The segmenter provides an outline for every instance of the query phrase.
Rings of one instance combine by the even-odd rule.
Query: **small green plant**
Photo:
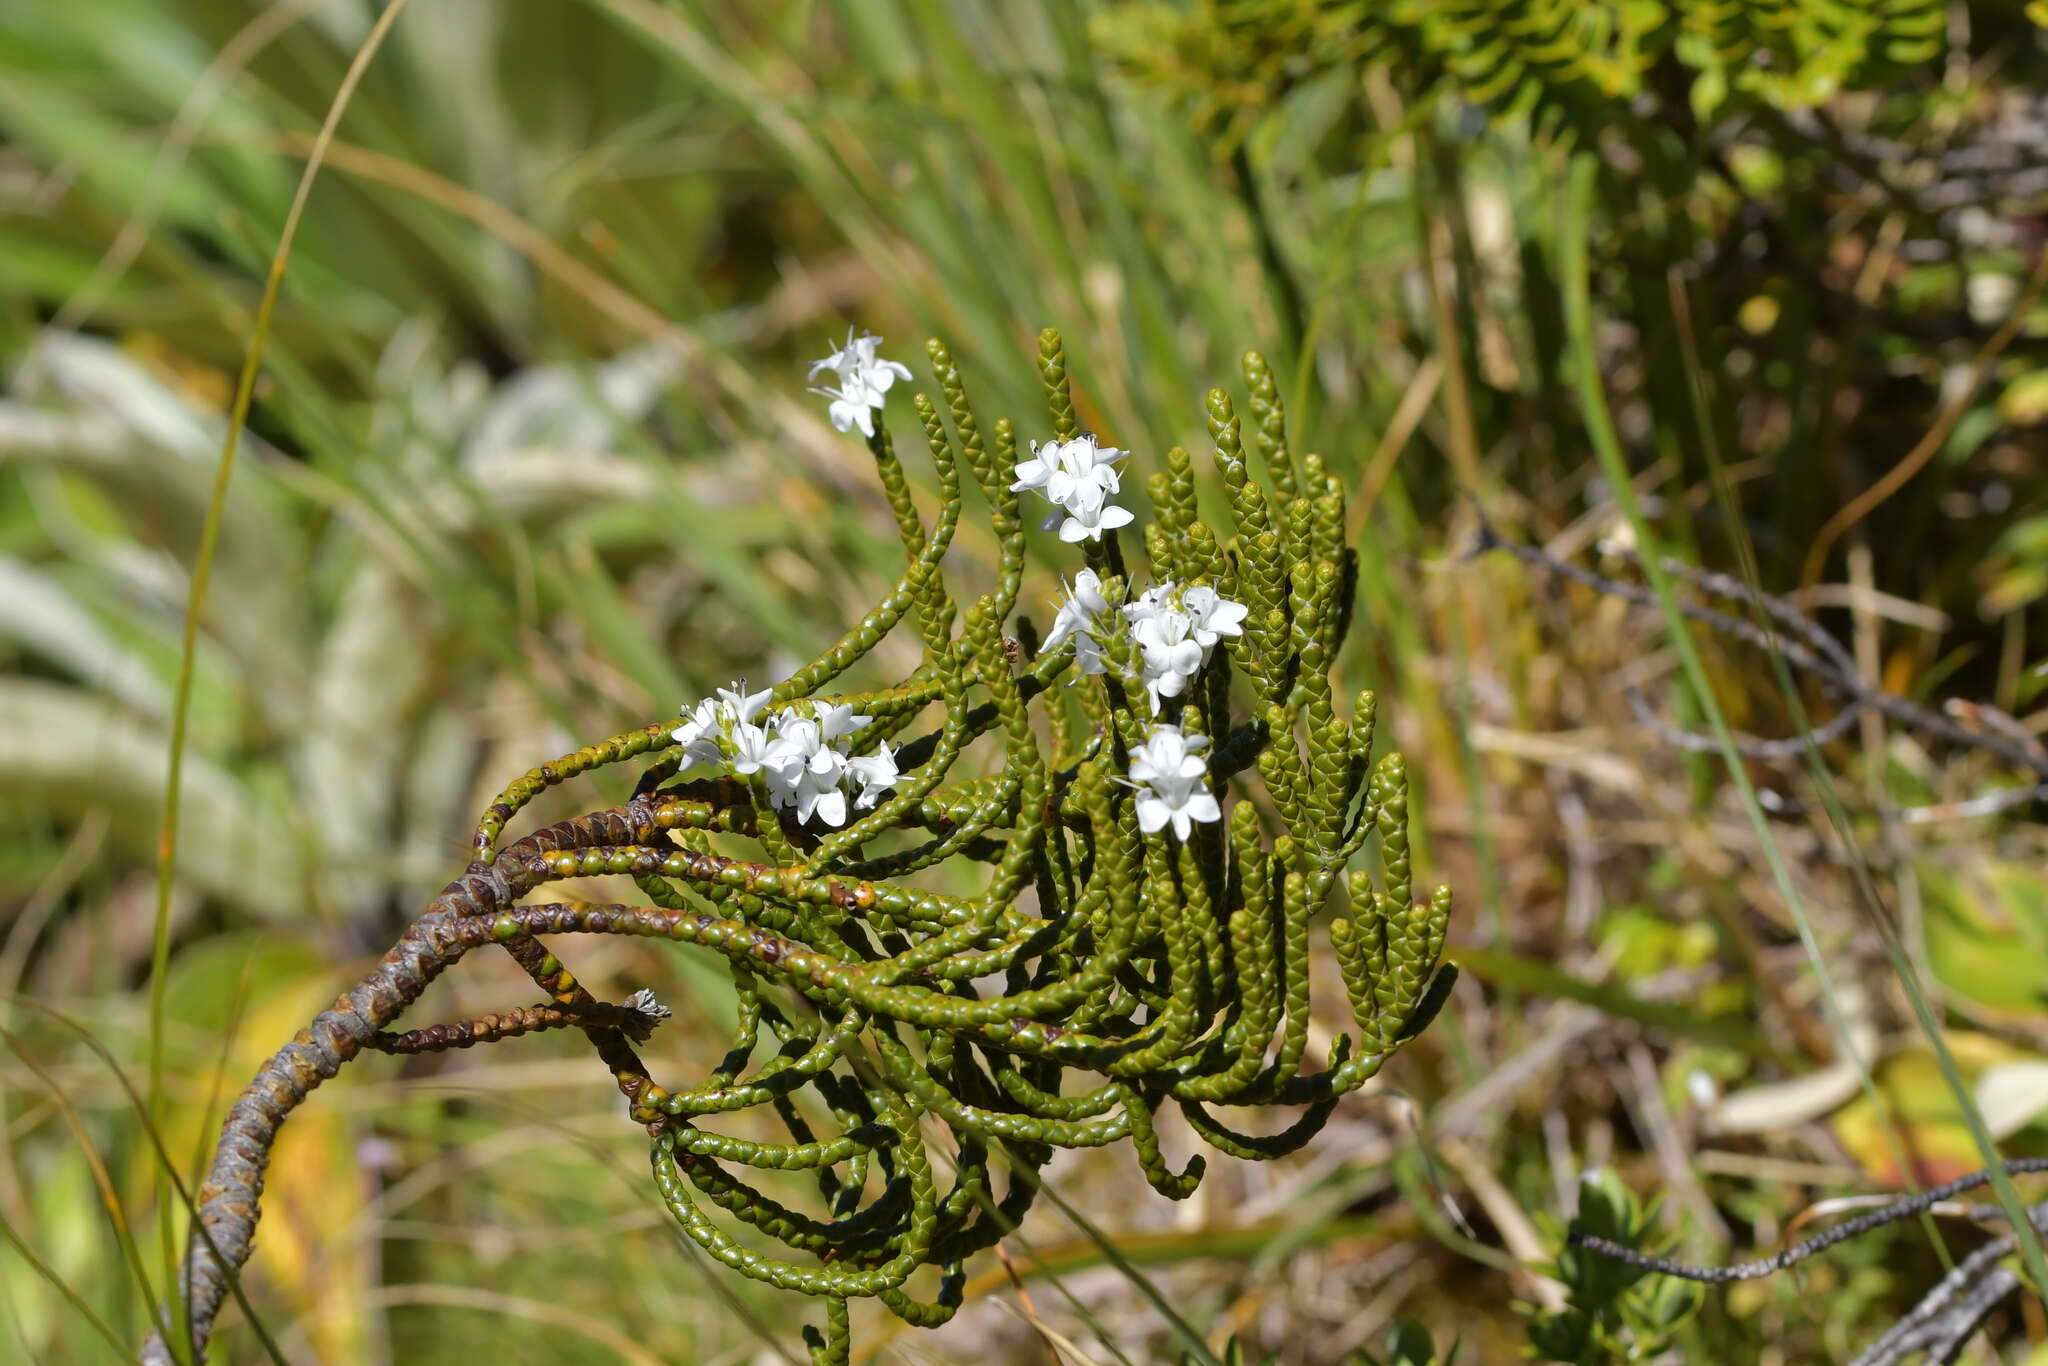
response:
[[[1011,1230],[1039,1190],[1038,1173],[1057,1150],[1129,1142],[1148,1183],[1184,1199],[1203,1177],[1202,1158],[1175,1172],[1162,1154],[1154,1116],[1170,1104],[1211,1147],[1248,1160],[1290,1153],[1436,1014],[1455,976],[1441,961],[1451,893],[1412,897],[1405,768],[1398,754],[1374,758],[1374,695],[1339,716],[1329,673],[1349,624],[1354,572],[1342,492],[1317,455],[1292,452],[1274,378],[1255,353],[1243,362],[1254,428],[1249,444],[1228,395],[1209,392],[1209,430],[1232,518],[1220,535],[1198,516],[1193,459],[1176,447],[1147,482],[1149,587],[1127,563],[1116,531],[1137,518],[1121,501],[1124,453],[1079,430],[1059,334],[1045,332],[1038,357],[1052,433],[1020,459],[1014,423],[983,424],[944,345],[926,347],[941,397],[912,399],[941,495],[936,521],[924,521],[880,410],[907,371],[861,335],[815,366],[834,426],[867,437],[906,560],[896,588],[835,645],[769,689],[734,686],[674,717],[601,741],[529,772],[493,801],[474,833],[474,857],[373,972],[271,1059],[231,1110],[200,1198],[171,1343],[152,1341],[149,1360],[202,1351],[233,1273],[249,1256],[263,1171],[280,1124],[310,1091],[366,1049],[409,1055],[572,1026],[585,1032],[650,1138],[654,1186],[688,1237],[738,1274],[825,1300],[825,1331],[807,1330],[816,1363],[848,1361],[851,1299],[872,1297],[913,1325],[943,1323],[961,1303],[964,1261]],[[708,948],[731,975],[740,1021],[723,1064],[684,1086],[659,1085],[637,1051],[667,1012],[642,991],[617,1006],[598,1002],[543,941],[568,934],[652,936]],[[388,1027],[463,954],[496,945],[546,994],[541,1004],[395,1034]],[[1023,492],[1053,505],[1046,527],[1087,557],[1044,638],[1018,609],[1027,549]],[[540,793],[597,768],[650,756],[632,799],[500,844],[507,825]],[[1308,1072],[1311,921],[1334,908],[1329,935],[1357,1028]],[[962,609],[940,568],[964,514],[962,467],[991,511],[995,584]],[[908,677],[825,696],[909,620],[924,648]],[[629,875],[643,902],[532,901],[553,882],[600,875]],[[1300,1110],[1281,1133],[1241,1134],[1214,1107]],[[919,873],[984,865],[977,892],[941,892]],[[775,1173],[815,1179],[819,1213],[782,1203]]]
[[[1665,1246],[1652,1234],[1655,1206],[1646,1206],[1610,1172],[1604,1169],[1586,1174],[1579,1184],[1579,1206],[1566,1231],[1553,1274],[1568,1288],[1568,1302],[1562,1310],[1534,1315],[1528,1327],[1529,1354],[1539,1359],[1593,1366],[1651,1360],[1670,1346],[1672,1335],[1700,1308],[1699,1287],[1680,1280],[1649,1277],[1646,1269],[1592,1250],[1583,1240],[1657,1253]]]
[[[1799,1243],[1758,1260],[1713,1266],[1683,1263],[1642,1249],[1612,1230],[1641,1227],[1629,1221],[1602,1227],[1573,1225],[1568,1240],[1573,1254],[1609,1260],[1612,1275],[1634,1280],[1650,1274],[1661,1277],[1664,1333],[1697,1306],[1700,1286],[1769,1277],[1829,1249],[1906,1220],[2002,1179],[2048,1171],[2048,1158],[2019,1158],[1981,1169],[1857,1215]],[[1897,1366],[1912,1358],[1942,1363],[1955,1361],[1992,1311],[2028,1283],[2008,1261],[2021,1244],[2019,1234],[2010,1227],[1962,1256],[1936,1285],[1857,1355],[1850,1366]],[[1971,1205],[1967,1216],[1989,1226],[2010,1219],[2001,1203]],[[2048,1223],[2048,1200],[2022,1207],[2026,1220],[2038,1234]],[[1648,1321],[1654,1333],[1659,1309],[1653,1301]]]

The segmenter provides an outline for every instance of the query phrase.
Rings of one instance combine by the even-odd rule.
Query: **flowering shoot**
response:
[[[1372,693],[1340,712],[1330,670],[1350,620],[1343,489],[1316,458],[1288,454],[1278,388],[1263,361],[1247,356],[1244,376],[1261,419],[1249,453],[1227,395],[1210,392],[1209,428],[1233,523],[1213,529],[1199,518],[1191,458],[1176,448],[1151,478],[1141,566],[1108,533],[1135,520],[1117,500],[1127,454],[1080,432],[1058,333],[1039,338],[1047,433],[1018,461],[1018,425],[982,422],[944,345],[927,345],[940,396],[912,396],[934,465],[939,520],[924,520],[891,444],[870,441],[904,551],[892,588],[837,643],[766,691],[737,681],[684,711],[540,765],[498,794],[475,829],[472,862],[358,986],[275,1056],[228,1115],[182,1278],[198,1350],[252,1241],[262,1168],[283,1116],[363,1052],[416,1053],[567,1027],[586,1035],[650,1141],[653,1183],[684,1235],[736,1273],[826,1300],[826,1333],[810,1335],[812,1366],[850,1361],[849,1300],[870,1299],[916,1325],[942,1324],[959,1307],[966,1263],[1018,1226],[1057,1151],[1128,1141],[1138,1172],[1164,1196],[1186,1198],[1203,1173],[1166,1164],[1155,1112],[1171,1105],[1210,1146],[1251,1161],[1291,1152],[1431,1019],[1456,973],[1442,961],[1451,894],[1413,894],[1406,771],[1398,754],[1375,754]],[[636,1051],[666,1011],[642,992],[615,1006],[595,998],[557,957],[589,934],[689,943],[729,974],[743,1008],[725,1061],[672,1089]],[[543,1004],[398,1034],[386,1028],[467,952],[502,949],[532,978]],[[855,335],[812,369],[838,429],[876,437],[875,414],[907,367],[879,359],[879,338]],[[1016,609],[1032,567],[1020,494],[1044,497],[1064,543],[1087,541],[1088,568],[1048,544],[1067,586],[1041,639]],[[500,841],[538,795],[591,769],[645,760],[631,800]],[[961,599],[946,562],[971,478],[992,519],[978,538],[985,592]],[[637,900],[598,904],[549,895],[555,883],[602,874],[630,878]],[[1213,1105],[1293,1111],[1293,1122],[1239,1135],[1212,1114]],[[810,1170],[827,1193],[814,1215],[790,1208],[775,1174]],[[1325,921],[1343,1000],[1311,958]],[[1310,1050],[1312,982],[1322,1031],[1348,1014],[1332,1045]],[[902,671],[853,687],[851,671],[902,657]],[[1371,844],[1377,871],[1352,867]]]

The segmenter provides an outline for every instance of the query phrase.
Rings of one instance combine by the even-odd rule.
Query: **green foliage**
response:
[[[1733,99],[1783,109],[1812,107],[1842,90],[1870,85],[1940,55],[1946,31],[1943,6],[1935,0],[1521,0],[1199,0],[1191,5],[1153,3],[1124,7],[1099,17],[1095,37],[1135,77],[1183,102],[1196,122],[1234,147],[1257,112],[1317,73],[1383,62],[1414,92],[1442,94],[1492,109],[1505,120],[1527,116],[1583,132],[1636,119],[1629,106],[1646,96],[1672,93],[1659,74],[1675,70],[1699,115],[1711,115]]]
[[[1557,1312],[1535,1314],[1528,1326],[1529,1354],[1543,1360],[1594,1366],[1651,1360],[1670,1346],[1673,1334],[1698,1311],[1702,1298],[1700,1287],[1691,1282],[1659,1275],[1566,1243],[1559,1253],[1553,1272],[1568,1290],[1568,1305]],[[1655,1206],[1646,1207],[1610,1170],[1588,1173],[1579,1184],[1579,1207],[1564,1234],[1600,1238],[1655,1254],[1667,1245],[1652,1234]]]

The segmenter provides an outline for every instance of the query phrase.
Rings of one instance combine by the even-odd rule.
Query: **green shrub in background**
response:
[[[1531,117],[1547,131],[1593,132],[1608,124],[1635,125],[1648,111],[1636,106],[1646,97],[1668,110],[1675,95],[1687,112],[1704,119],[1743,103],[1778,109],[1815,107],[1845,89],[1867,88],[1940,57],[1947,23],[1939,0],[1773,0],[1760,4],[1745,0],[1452,0],[1444,4],[1418,0],[1201,0],[1191,5],[1144,3],[1117,7],[1096,20],[1097,38],[1139,77],[1185,101],[1197,122],[1229,140],[1243,137],[1260,110],[1300,83],[1333,68],[1370,63],[1398,64],[1407,88],[1419,95],[1445,94],[1513,120]]]

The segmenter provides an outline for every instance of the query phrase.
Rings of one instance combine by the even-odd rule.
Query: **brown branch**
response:
[[[432,1025],[402,1033],[378,1032],[365,1042],[366,1049],[397,1055],[410,1055],[466,1048],[483,1043],[574,1026],[618,1029],[637,1042],[645,1042],[657,1022],[671,1013],[653,1002],[652,995],[644,990],[627,1002],[616,1006],[600,1002],[581,1010],[553,1004],[521,1007],[468,1020]]]
[[[254,1234],[265,1170],[280,1124],[310,1093],[358,1054],[372,1035],[401,1014],[440,973],[460,958],[467,948],[451,931],[456,912],[447,906],[451,893],[444,893],[433,910],[412,925],[374,970],[265,1063],[227,1114],[207,1178],[198,1191],[198,1225],[190,1238],[179,1284],[188,1309],[189,1359],[201,1361],[231,1276],[247,1261]],[[153,1334],[143,1349],[142,1360],[150,1366],[168,1366],[176,1359],[161,1335]]]
[[[312,1091],[352,1060],[418,999],[432,981],[471,949],[488,942],[486,918],[506,909],[549,876],[543,855],[560,850],[658,839],[653,801],[644,799],[554,824],[508,846],[490,863],[477,862],[441,892],[368,974],[265,1063],[229,1110],[197,1200],[197,1217],[178,1282],[187,1312],[187,1359],[201,1361],[231,1280],[250,1256],[267,1164],[281,1124]],[[636,1099],[649,1080],[620,1027],[587,1023],[599,1003],[531,936],[521,936],[503,945],[556,1000],[556,1007],[576,1015],[630,1102]],[[160,1334],[152,1334],[140,1354],[145,1366],[170,1366],[178,1358]]]

